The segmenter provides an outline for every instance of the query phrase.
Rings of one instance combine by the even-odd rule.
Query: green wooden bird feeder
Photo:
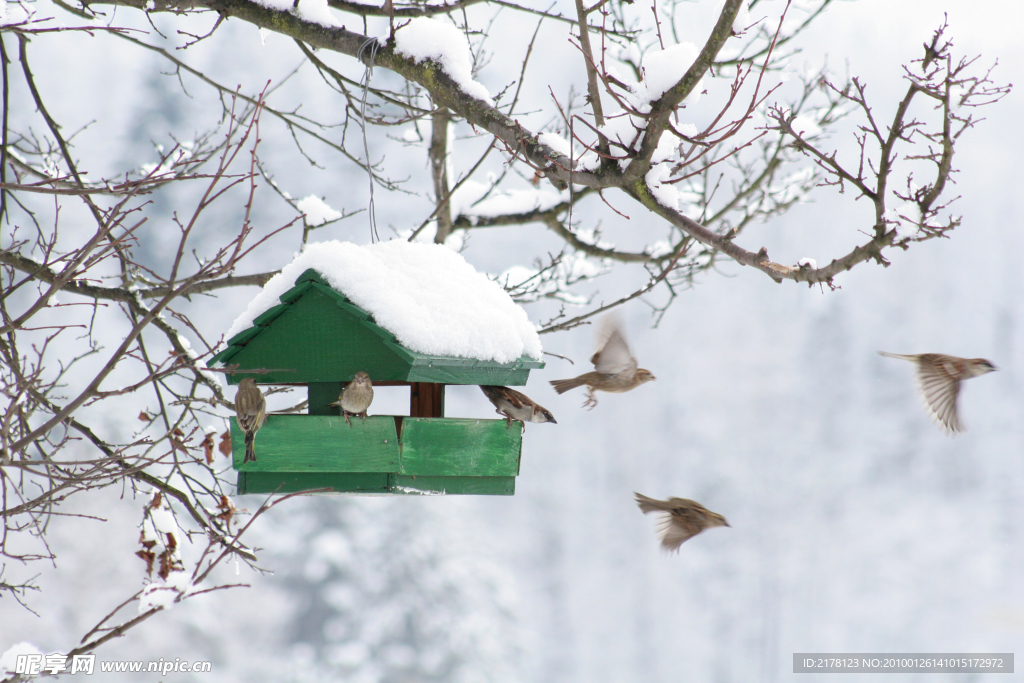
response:
[[[331,287],[319,272],[308,268],[294,282],[294,286],[279,297],[280,302],[254,319],[251,326],[232,337],[213,361],[222,366],[238,366],[228,381],[236,385],[249,369],[276,369],[268,373],[250,375],[260,384],[308,386],[308,414],[270,414],[255,439],[257,461],[243,464],[244,438],[236,420],[231,421],[233,460],[239,493],[283,493],[322,488],[341,493],[384,494],[452,494],[513,495],[519,469],[522,433],[517,424],[508,430],[505,420],[448,418],[444,416],[444,387],[449,384],[525,385],[530,370],[543,367],[545,363],[525,355],[508,364],[468,358],[427,355],[406,348],[370,314]],[[359,371],[367,372],[375,386],[410,386],[410,416],[372,415],[366,419],[352,418],[349,425],[333,403],[344,386]]]

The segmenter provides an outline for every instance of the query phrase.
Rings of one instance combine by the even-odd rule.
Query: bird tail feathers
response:
[[[572,379],[566,379],[550,381],[551,384],[558,394],[561,394],[585,384],[586,382],[577,377]]]
[[[254,447],[254,434],[245,434],[245,455],[242,463],[249,462],[256,462],[256,457]]]
[[[878,351],[879,355],[894,358],[901,359],[909,361],[914,361],[915,357],[911,355],[898,354],[882,351]]]
[[[650,512],[665,511],[666,508],[663,502],[646,496],[645,495],[634,492],[637,504],[643,513],[646,514]]]

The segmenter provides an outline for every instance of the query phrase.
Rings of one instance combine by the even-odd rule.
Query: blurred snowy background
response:
[[[582,373],[591,350],[591,327],[544,337],[545,350],[574,358],[576,366],[552,357],[524,391],[555,414],[560,424],[528,426],[514,498],[320,498],[281,505],[256,523],[252,538],[268,576],[246,569],[220,580],[252,584],[189,600],[99,650],[99,659],[210,659],[214,674],[132,675],[133,680],[304,681],[791,681],[792,652],[1024,652],[1024,395],[1024,277],[1017,168],[1023,145],[1020,91],[1014,91],[962,139],[956,163],[961,226],[952,236],[891,254],[892,267],[863,266],[839,278],[837,292],[773,282],[763,274],[725,262],[677,300],[655,329],[647,306],[633,301],[623,312],[636,355],[659,379],[624,396],[603,395],[596,410],[581,411],[582,391],[556,396],[548,380]],[[1024,72],[1020,35],[1022,3],[858,0],[834,3],[801,39],[796,63],[861,76],[887,114],[904,91],[899,65],[917,57],[947,12],[957,53],[999,61],[995,80],[1017,83]],[[38,618],[10,601],[0,603],[0,651],[23,639],[47,651],[66,648],[144,578],[137,548],[140,503],[110,489],[70,501],[67,510],[109,519],[56,518],[49,539],[60,559],[37,579],[43,592],[27,596]],[[120,61],[122,45],[83,36],[56,44],[34,39],[35,60],[59,62],[61,82],[46,84],[69,112],[85,101],[124,137],[77,140],[83,150],[103,147],[113,166],[144,155],[167,129],[196,130],[202,103],[181,98],[162,61]],[[871,206],[827,190],[745,237],[788,263],[807,256],[826,263],[871,223]],[[960,400],[967,433],[952,441],[931,424],[915,394],[911,365],[877,356],[877,349],[906,353],[932,351],[991,359],[1001,371],[967,383]],[[218,36],[188,51],[192,62],[218,64],[247,87],[284,76],[300,59],[290,40],[229,21]],[[696,499],[728,518],[733,528],[710,530],[667,557],[659,551],[653,523],[632,502],[632,492]],[[298,164],[286,178],[292,196],[323,195],[334,208],[365,205],[366,177],[349,170],[310,172]],[[481,271],[501,272],[526,241],[547,238],[541,225],[471,237],[463,254]],[[196,303],[190,315],[213,336],[230,325],[257,289],[248,288]],[[493,417],[492,407],[475,387],[449,389],[447,415]],[[425,206],[390,202],[377,208],[380,225],[407,231]],[[360,216],[316,233],[314,239],[369,240],[366,221]],[[255,255],[249,266],[271,270],[285,264],[297,245],[279,240]],[[534,81],[558,89],[581,75],[568,59],[564,74],[553,64],[535,65]],[[492,86],[520,67],[498,58],[477,79]],[[309,87],[310,107],[330,101],[308,73],[287,87]],[[402,412],[404,396],[382,391],[373,412]],[[267,230],[286,206],[267,192]],[[264,155],[293,143],[265,132]],[[599,284],[611,292],[622,275],[611,274]],[[261,502],[252,496],[237,503],[252,510]],[[982,680],[937,674],[928,680]],[[694,26],[692,40],[700,40],[707,23]]]

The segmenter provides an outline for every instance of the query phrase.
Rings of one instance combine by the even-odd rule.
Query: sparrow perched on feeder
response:
[[[673,497],[666,501],[659,500],[635,493],[637,503],[643,513],[656,512],[663,513],[660,521],[659,532],[663,548],[667,551],[678,551],[681,544],[708,528],[722,526],[730,526],[724,517],[708,510],[695,501]]]
[[[917,365],[917,381],[918,389],[927,410],[935,422],[950,436],[964,430],[958,416],[957,401],[961,381],[993,371],[997,369],[990,361],[981,358],[967,359],[940,354],[930,354],[903,355],[879,351],[880,355],[909,361]]]
[[[632,354],[621,328],[621,324],[617,316],[609,315],[603,319],[598,337],[597,349],[590,361],[595,367],[595,371],[589,372],[572,379],[555,380],[550,382],[559,394],[583,385],[587,385],[587,399],[582,406],[592,408],[597,405],[596,391],[620,393],[629,391],[646,382],[656,380],[650,371],[637,367],[637,360]]]
[[[245,454],[243,462],[257,461],[254,446],[255,436],[266,420],[266,403],[263,393],[256,384],[254,378],[246,377],[240,381],[235,397],[236,416],[239,427],[244,432],[245,444]]]
[[[526,421],[537,423],[557,423],[552,414],[546,409],[532,401],[530,398],[519,392],[503,386],[480,385],[480,389],[494,405],[497,413],[506,416],[508,429],[513,420],[523,423],[524,428]]]
[[[350,415],[356,415],[364,419],[367,417],[367,409],[371,405],[374,393],[369,375],[365,372],[360,371],[355,374],[353,380],[346,385],[339,396],[339,400],[328,405],[333,406],[339,406],[347,423],[351,426]]]

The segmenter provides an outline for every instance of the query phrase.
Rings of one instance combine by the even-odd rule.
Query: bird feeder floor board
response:
[[[238,472],[238,494],[283,494],[320,489],[331,489],[336,493],[368,495],[515,495],[515,477],[428,477],[387,473],[319,473]]]
[[[244,436],[233,419],[232,424],[232,443],[239,493],[282,493],[319,488],[330,488],[338,492],[365,493],[438,493],[492,495],[512,495],[521,455],[522,431],[518,423],[508,429],[506,421],[457,418],[424,418],[384,416],[351,417],[351,426],[339,415],[270,415],[256,437],[256,462],[244,463]],[[401,420],[401,438],[397,427],[397,420]]]

